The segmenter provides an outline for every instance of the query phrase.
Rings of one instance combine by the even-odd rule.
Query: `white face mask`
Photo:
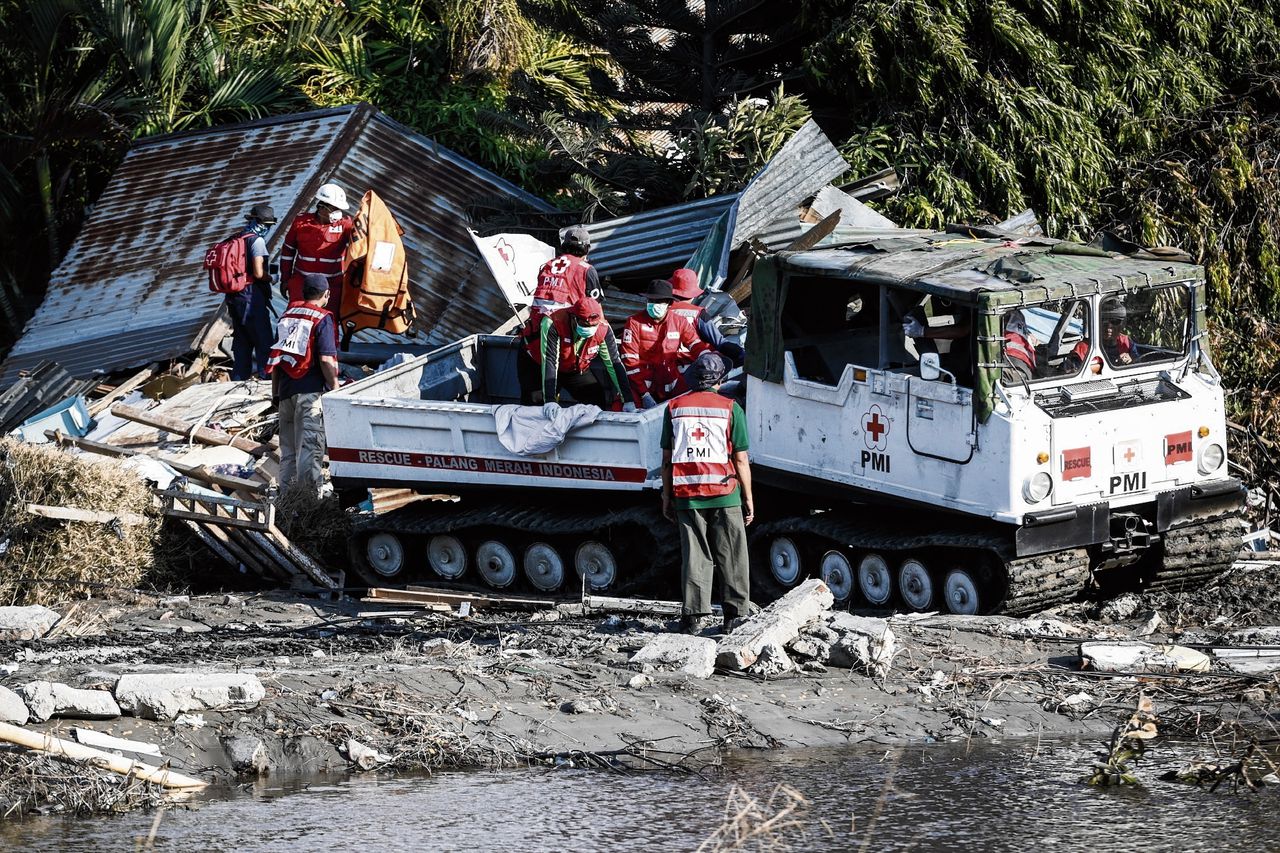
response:
[[[335,223],[339,222],[342,217],[342,211],[336,210],[331,210],[328,216],[329,223]]]

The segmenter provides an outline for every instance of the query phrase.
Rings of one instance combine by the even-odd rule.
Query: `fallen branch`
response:
[[[196,789],[205,787],[209,784],[202,780],[177,773],[171,770],[141,763],[73,742],[29,730],[7,723],[0,723],[0,739],[57,757],[78,761],[86,761],[121,775],[132,777],[173,789]]]

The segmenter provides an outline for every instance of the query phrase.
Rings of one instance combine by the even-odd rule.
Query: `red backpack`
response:
[[[209,273],[209,287],[211,292],[227,294],[233,294],[242,291],[249,283],[246,254],[245,235],[238,234],[217,243],[207,251],[203,266]]]

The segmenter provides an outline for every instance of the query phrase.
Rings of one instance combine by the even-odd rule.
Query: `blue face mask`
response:
[[[269,225],[255,221],[250,223],[249,229],[259,236],[265,236],[269,229]]]
[[[669,306],[667,303],[647,303],[646,310],[649,316],[655,320],[661,320],[666,316]]]
[[[593,337],[597,330],[598,326],[594,325],[585,327],[577,324],[575,324],[575,332],[578,337],[585,339]]]

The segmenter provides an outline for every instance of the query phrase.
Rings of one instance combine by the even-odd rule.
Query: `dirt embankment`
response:
[[[871,667],[831,650],[852,647],[837,621],[816,621],[786,645],[785,661],[766,653],[754,670],[697,675],[632,662],[635,653],[674,625],[656,618],[576,614],[572,608],[468,617],[350,601],[326,603],[281,594],[81,603],[59,637],[0,642],[3,685],[28,697],[34,681],[116,693],[122,716],[90,721],[59,716],[26,727],[71,738],[74,726],[155,745],[173,769],[215,782],[246,773],[293,774],[371,768],[513,765],[536,761],[639,766],[706,766],[726,748],[764,748],[1082,734],[1104,736],[1132,712],[1139,693],[1152,697],[1170,733],[1225,727],[1237,732],[1273,731],[1280,714],[1277,673],[1240,674],[1215,661],[1208,672],[1108,674],[1080,669],[1079,643],[1095,639],[1219,643],[1236,628],[1280,625],[1280,566],[1251,571],[1239,569],[1209,590],[1181,596],[1132,597],[1106,606],[1075,605],[1030,619],[907,617],[887,619],[893,647]],[[253,676],[263,695],[239,693],[231,706],[168,711],[155,700],[132,707],[121,694],[122,676],[178,673],[208,683],[214,674]],[[34,805],[14,779],[31,768],[9,752],[0,767],[0,796],[21,809]]]

